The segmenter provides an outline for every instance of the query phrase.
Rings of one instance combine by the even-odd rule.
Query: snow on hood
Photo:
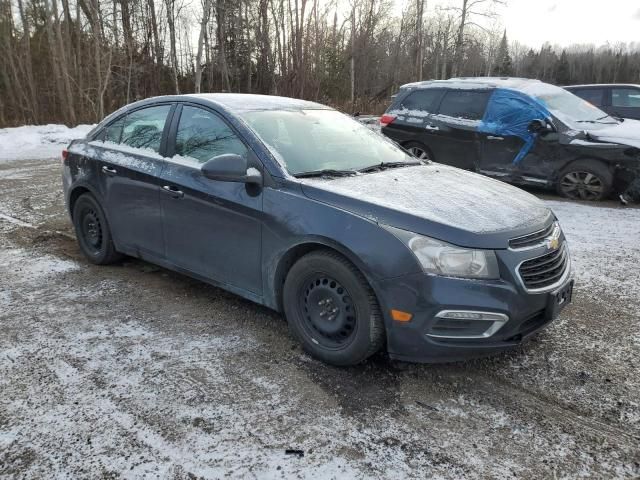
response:
[[[599,129],[589,131],[590,136],[598,140],[615,143],[618,143],[640,148],[640,121],[636,120],[628,119],[622,123]]]
[[[538,225],[548,220],[551,214],[549,209],[533,195],[499,181],[459,169],[434,163],[434,164],[397,168],[376,173],[330,179],[306,179],[303,184],[303,191],[307,196],[326,202],[321,193],[308,186],[411,215],[421,219],[478,234],[516,230]],[[372,213],[366,217],[377,221],[376,214]]]

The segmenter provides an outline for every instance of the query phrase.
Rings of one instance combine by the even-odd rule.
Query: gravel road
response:
[[[211,286],[134,259],[109,267],[90,266],[79,253],[64,209],[58,162],[51,160],[0,163],[0,477],[17,478],[407,478],[638,478],[640,467],[640,209],[573,204],[555,199],[547,200],[561,220],[570,243],[577,276],[576,300],[555,323],[521,348],[494,358],[448,365],[417,365],[392,362],[381,354],[360,367],[335,369],[309,358],[290,337],[282,316]]]

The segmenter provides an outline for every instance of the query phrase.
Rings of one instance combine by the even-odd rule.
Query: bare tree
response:
[[[202,58],[206,35],[207,25],[211,10],[211,0],[205,0],[203,6],[203,11],[200,26],[200,32],[198,42],[197,52],[195,64],[195,84],[194,88],[196,93],[200,93],[202,80]]]

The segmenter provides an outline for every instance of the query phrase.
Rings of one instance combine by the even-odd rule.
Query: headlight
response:
[[[482,279],[499,279],[499,271],[495,253],[491,250],[483,250],[467,249],[453,245],[425,236],[388,226],[383,226],[405,243],[416,257],[425,272],[443,276]]]

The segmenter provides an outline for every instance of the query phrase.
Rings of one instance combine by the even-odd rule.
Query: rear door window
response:
[[[159,153],[163,131],[171,105],[160,105],[137,110],[127,115],[122,133],[121,142],[122,143],[132,147],[151,150],[156,153]]]
[[[184,106],[181,114],[176,137],[175,152],[179,156],[189,157],[203,163],[218,155],[231,153],[246,156],[247,148],[232,129],[217,115],[201,108],[189,106]]]
[[[455,90],[450,90],[445,93],[439,109],[439,114],[453,117],[474,120],[479,120],[483,117],[489,97],[491,92],[487,91]]]
[[[589,89],[583,89],[571,90],[571,94],[572,93],[576,95],[595,106],[603,106],[603,99],[604,89],[587,88]]]
[[[442,89],[424,89],[420,90],[417,90],[411,93],[402,100],[400,106],[409,110],[425,111],[426,112],[432,113],[436,110],[443,91]]]
[[[640,108],[640,89],[624,88],[613,88],[611,102],[613,107],[623,107]]]

